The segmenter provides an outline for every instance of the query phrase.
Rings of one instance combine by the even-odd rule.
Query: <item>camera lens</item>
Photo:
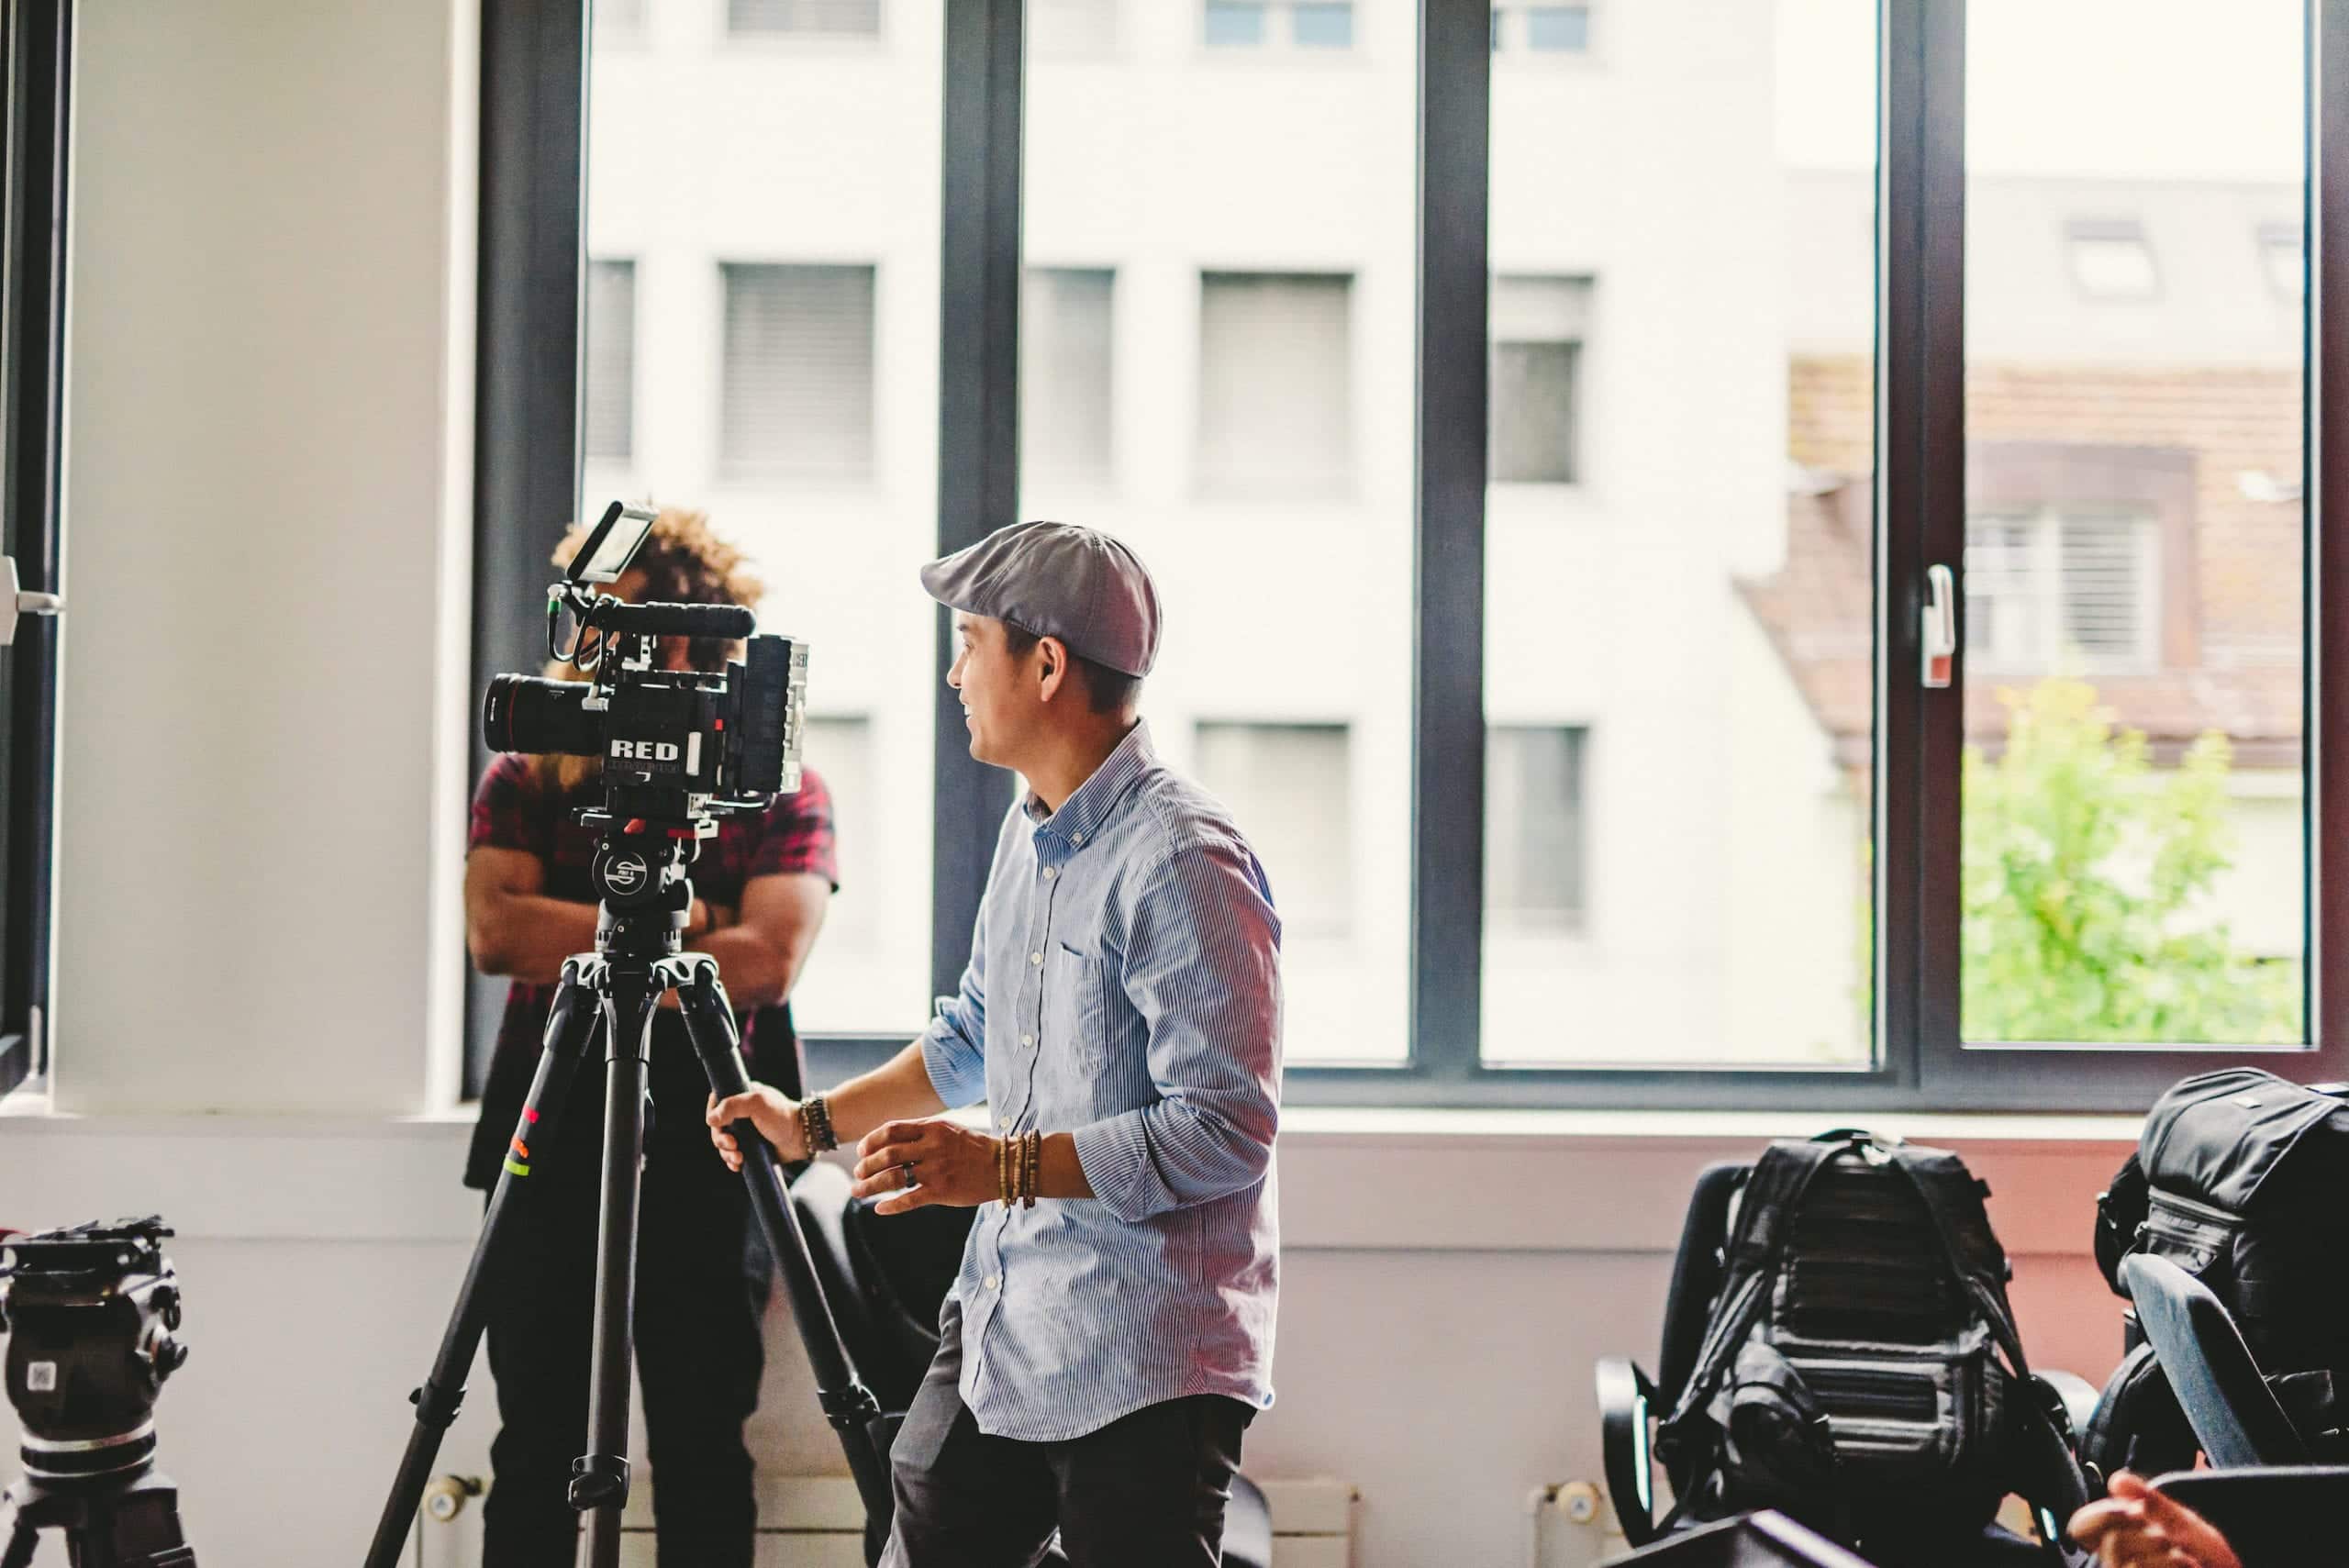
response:
[[[488,687],[483,712],[483,733],[487,747],[494,751],[601,755],[600,714],[588,711],[584,706],[591,689],[588,684],[507,674],[495,677]]]

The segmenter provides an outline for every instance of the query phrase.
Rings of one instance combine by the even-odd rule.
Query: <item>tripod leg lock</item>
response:
[[[466,1385],[458,1385],[451,1390],[433,1384],[429,1378],[422,1385],[411,1391],[409,1401],[417,1407],[418,1423],[444,1431],[460,1413],[467,1389]]]
[[[630,1466],[626,1458],[616,1455],[588,1455],[573,1460],[567,1497],[573,1509],[584,1512],[604,1507],[624,1505],[629,1495]]]
[[[852,1377],[846,1385],[829,1392],[818,1389],[818,1402],[829,1424],[841,1431],[862,1431],[881,1413],[877,1400],[868,1388]]]

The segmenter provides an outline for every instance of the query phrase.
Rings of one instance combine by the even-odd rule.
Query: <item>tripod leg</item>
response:
[[[15,1518],[5,1551],[0,1551],[0,1568],[28,1568],[38,1543],[38,1529],[28,1518],[20,1510]]]
[[[607,1070],[605,1137],[589,1408],[589,1451],[574,1462],[569,1495],[572,1507],[587,1513],[585,1562],[593,1568],[617,1568],[620,1518],[629,1483],[627,1446],[632,1353],[631,1332],[645,1103],[652,1014],[666,983],[656,979],[651,966],[609,966],[605,1003]]]
[[[894,1509],[885,1440],[877,1428],[881,1413],[873,1394],[862,1385],[849,1361],[772,1151],[747,1119],[730,1129],[744,1152],[742,1171],[769,1251],[784,1279],[826,1417],[837,1432],[869,1518],[885,1534]],[[747,1090],[751,1084],[739,1051],[740,1035],[714,962],[704,955],[685,955],[667,965],[676,980],[684,1023],[714,1092],[721,1100]]]
[[[396,1568],[446,1429],[458,1413],[490,1305],[486,1288],[504,1238],[522,1219],[518,1213],[527,1204],[532,1145],[549,1147],[575,1073],[600,1021],[591,981],[604,961],[584,955],[568,961],[549,1018],[541,1060],[457,1298],[430,1372],[411,1397],[417,1410],[414,1426],[366,1560],[367,1568]]]

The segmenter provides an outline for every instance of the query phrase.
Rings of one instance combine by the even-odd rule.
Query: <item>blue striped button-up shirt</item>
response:
[[[958,995],[943,999],[921,1042],[931,1083],[950,1107],[988,1100],[996,1132],[1072,1132],[1093,1199],[981,1207],[956,1284],[963,1318],[962,1397],[984,1432],[1026,1440],[1065,1440],[1165,1399],[1212,1393],[1268,1407],[1277,1273],[1275,1143],[1280,1065],[1279,924],[1262,867],[1221,806],[1159,762],[1140,724],[1056,813],[1030,798],[1006,815]]]

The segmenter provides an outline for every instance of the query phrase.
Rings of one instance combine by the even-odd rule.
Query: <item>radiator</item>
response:
[[[847,1477],[763,1477],[759,1484],[759,1529],[756,1568],[864,1568],[862,1548],[863,1512],[852,1484]],[[1355,1488],[1330,1480],[1258,1480],[1270,1507],[1275,1529],[1274,1568],[1351,1568]],[[479,1477],[441,1475],[427,1489],[413,1543],[416,1568],[482,1568],[481,1498],[487,1483]],[[640,1472],[623,1518],[622,1568],[655,1568],[648,1475]]]

